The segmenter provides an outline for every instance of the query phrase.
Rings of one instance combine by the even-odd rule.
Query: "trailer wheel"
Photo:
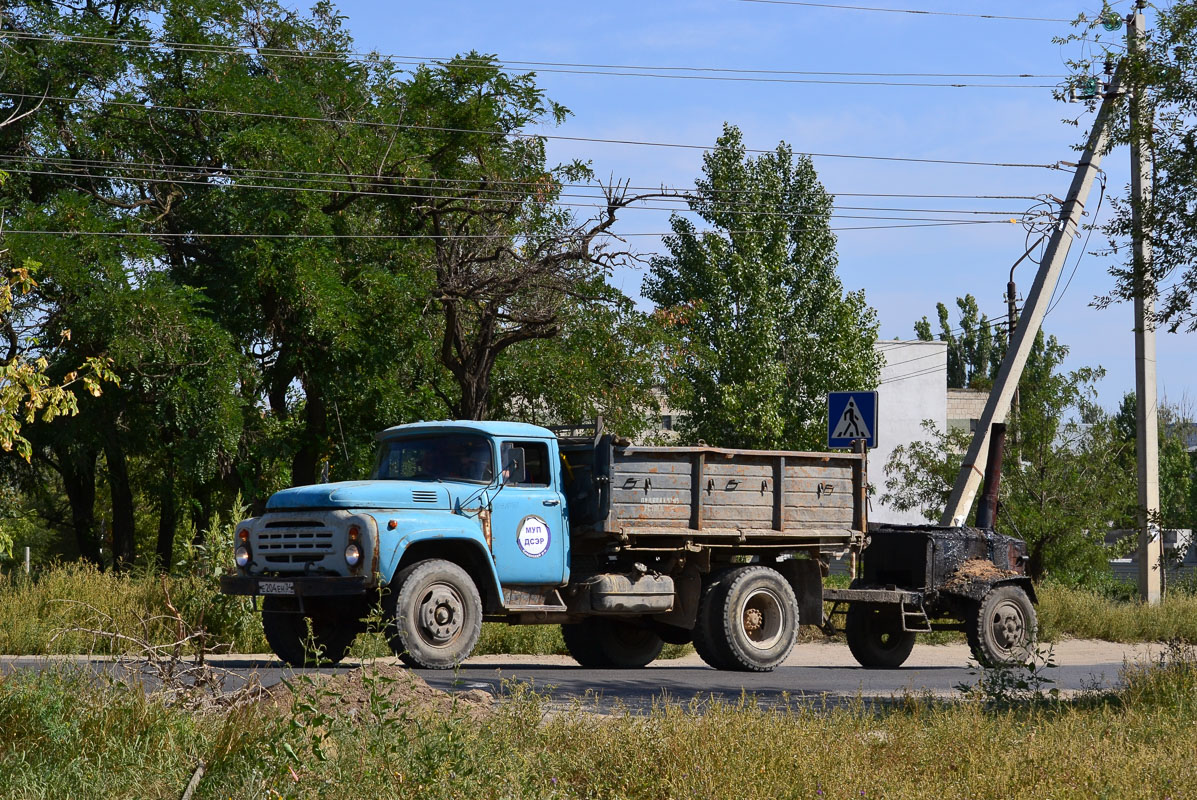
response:
[[[788,656],[796,642],[799,624],[797,600],[790,585],[780,573],[769,567],[756,565],[733,568],[722,577],[719,588],[710,593],[706,621],[710,627],[719,668],[740,671],[770,672]]]
[[[561,625],[562,633],[565,644],[571,655],[581,666],[595,668],[637,668],[645,666],[657,658],[662,650],[664,642],[656,632],[648,628],[624,620],[599,617],[588,617],[580,622]]]
[[[845,624],[845,634],[850,651],[860,665],[866,668],[876,668],[891,669],[900,667],[910,655],[915,641],[916,633],[902,630],[900,608],[895,605],[871,603],[852,603],[847,612]]]
[[[341,618],[333,605],[316,604],[312,599],[308,601],[314,613],[307,616],[292,612],[281,598],[264,597],[262,621],[265,637],[272,650],[281,660],[294,667],[333,665],[344,659],[356,635],[357,629],[356,620]]]
[[[1033,605],[1026,593],[1021,587],[1014,585],[1003,585],[992,588],[982,599],[973,618],[969,623],[968,640],[974,656],[981,665],[988,667],[1019,664],[1025,662],[1031,654],[1037,632],[1037,616]]]
[[[409,666],[432,669],[448,669],[460,664],[472,651],[480,635],[483,612],[480,595],[472,579],[459,565],[443,559],[429,559],[410,565],[399,572],[391,582],[391,591],[384,599],[388,620],[389,643],[394,653]]]

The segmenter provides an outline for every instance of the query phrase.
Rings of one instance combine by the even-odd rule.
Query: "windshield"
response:
[[[491,443],[488,438],[474,434],[438,434],[429,436],[396,438],[383,441],[380,445],[378,458],[372,478],[387,480],[445,480],[490,483],[494,475]]]

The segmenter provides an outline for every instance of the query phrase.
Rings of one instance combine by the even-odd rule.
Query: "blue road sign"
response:
[[[828,448],[851,448],[856,439],[865,439],[867,448],[875,448],[877,443],[878,401],[876,392],[828,392]]]

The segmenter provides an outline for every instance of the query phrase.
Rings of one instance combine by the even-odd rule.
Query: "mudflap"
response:
[[[790,584],[798,601],[800,625],[823,625],[823,587],[822,580],[825,574],[826,565],[818,559],[804,558],[794,558],[770,565],[781,573]]]

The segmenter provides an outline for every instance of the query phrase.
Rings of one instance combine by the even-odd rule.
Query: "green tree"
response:
[[[560,121],[566,110],[546,100],[532,75],[507,75],[493,58],[477,54],[419,68],[407,77],[385,58],[358,58],[343,19],[327,1],[301,15],[271,0],[97,0],[78,5],[24,2],[7,5],[0,27],[29,35],[6,42],[6,89],[47,100],[0,132],[0,149],[21,167],[2,194],[13,227],[96,236],[21,235],[8,242],[18,263],[36,256],[45,272],[27,304],[51,375],[66,376],[73,358],[113,352],[125,390],[81,406],[73,425],[39,428],[34,465],[52,469],[70,514],[45,513],[73,531],[77,552],[98,562],[102,524],[111,513],[114,550],[122,566],[140,549],[167,563],[174,533],[189,521],[198,530],[239,491],[258,499],[281,486],[362,475],[379,428],[412,419],[517,410],[506,393],[521,375],[531,397],[553,413],[642,407],[649,400],[648,323],[604,278],[626,255],[602,245],[624,196],[617,191],[595,220],[577,221],[557,204],[562,182],[587,178],[586,165],[547,166],[542,139],[524,134],[527,126]],[[579,380],[550,385],[551,369],[582,357],[596,359]],[[599,363],[628,383],[616,387],[599,380]],[[146,523],[146,506],[157,511],[157,536]],[[625,348],[612,337],[617,330],[633,337]]]
[[[656,317],[636,310],[628,298],[616,302],[572,302],[561,316],[561,330],[554,338],[529,341],[511,348],[497,361],[492,385],[492,407],[498,416],[541,424],[567,424],[603,415],[607,428],[632,438],[650,426],[660,409],[653,390],[660,385],[659,366],[663,347],[661,331]]]
[[[957,298],[956,303],[960,313],[959,325],[954,328],[951,324],[948,308],[942,303],[936,304],[940,330],[937,340],[947,342],[947,387],[952,388],[964,388],[985,389],[991,386],[1005,352],[1006,341],[1002,333],[994,330],[987,316],[979,312],[976,300],[970,293],[961,298]],[[925,316],[913,325],[917,338],[923,341],[933,341],[931,324]]]
[[[1139,209],[1152,250],[1149,273],[1140,287],[1134,275],[1131,246],[1133,205],[1130,194],[1113,198],[1114,213],[1104,228],[1111,246],[1105,254],[1116,260],[1110,271],[1116,282],[1111,293],[1096,300],[1099,306],[1158,291],[1157,321],[1173,330],[1197,331],[1194,301],[1197,296],[1197,217],[1193,215],[1192,198],[1197,190],[1197,8],[1192,3],[1178,2],[1155,6],[1156,16],[1148,21],[1144,53],[1124,59],[1125,83],[1139,87],[1152,123],[1141,126],[1131,124],[1125,94],[1112,118],[1111,146],[1127,144],[1140,135],[1150,145],[1153,155],[1150,202]],[[1094,21],[1088,30],[1059,41],[1085,40],[1085,50],[1099,60],[1105,52],[1118,59],[1124,56],[1125,30],[1107,34]],[[1079,74],[1090,75],[1101,69],[1093,60],[1081,59],[1070,64]],[[1110,47],[1102,47],[1103,40],[1112,40]]]
[[[997,530],[1026,540],[1030,558],[1027,571],[1037,580],[1049,575],[1068,584],[1089,582],[1108,571],[1105,533],[1124,512],[1128,498],[1133,497],[1132,478],[1121,465],[1128,445],[1119,434],[1115,418],[1094,405],[1096,381],[1104,374],[1100,369],[1084,368],[1065,373],[1060,367],[1068,350],[1053,338],[1039,335],[1025,369],[1019,411],[1010,419],[999,503]],[[928,441],[897,447],[886,464],[889,476],[881,502],[900,510],[921,510],[930,521],[938,521],[949,497],[970,437],[962,432],[944,434],[927,421]]]
[[[1165,529],[1192,528],[1197,522],[1193,505],[1194,479],[1194,467],[1186,442],[1197,426],[1180,408],[1165,404],[1158,409],[1159,424],[1158,433],[1160,517],[1159,525]],[[1126,445],[1121,462],[1122,469],[1132,476],[1137,476],[1137,396],[1127,392],[1121,400],[1115,418],[1118,434]],[[1120,522],[1121,527],[1132,528],[1136,526],[1138,503],[1135,495]]]
[[[690,218],[675,214],[671,220],[672,234],[664,239],[668,254],[654,258],[642,293],[656,304],[672,335],[671,355],[665,360],[666,384],[671,406],[683,412],[678,428],[686,441],[702,440],[725,447],[821,449],[825,444],[825,393],[831,390],[864,390],[876,387],[881,361],[874,348],[878,326],[875,311],[866,304],[863,290],[845,293],[836,271],[835,238],[829,227],[833,199],[818,181],[812,162],[782,142],[774,152],[748,158],[739,129],[727,124],[714,149],[704,155],[703,175],[688,202],[691,211],[711,227],[701,231]]]

